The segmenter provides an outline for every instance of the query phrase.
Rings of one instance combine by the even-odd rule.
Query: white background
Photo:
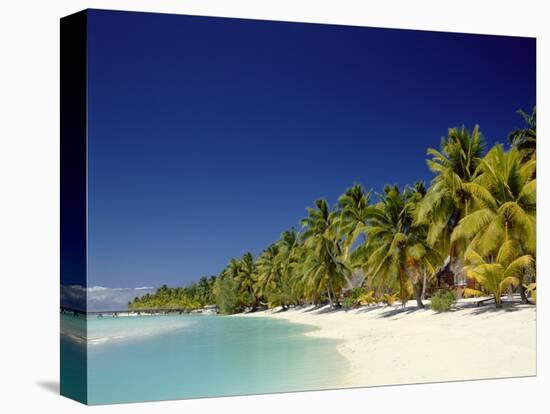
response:
[[[71,0],[35,1],[11,0],[0,5],[0,339],[0,410],[5,413],[26,412],[78,413],[87,410],[104,413],[203,412],[231,412],[292,413],[297,411],[326,413],[369,412],[477,413],[540,412],[548,409],[549,372],[548,307],[546,290],[548,271],[548,213],[544,211],[548,195],[548,127],[548,78],[540,75],[550,73],[548,44],[550,24],[545,20],[544,1],[421,1],[303,1],[271,0],[267,1],[221,0],[186,1],[182,0],[122,0],[88,1]],[[59,220],[59,49],[59,18],[87,7],[280,20],[530,36],[537,36],[539,136],[538,160],[539,196],[539,237],[538,374],[536,378],[373,388],[348,390],[121,405],[88,408],[57,395],[58,380]],[[457,56],[456,64],[470,65],[467,57]]]

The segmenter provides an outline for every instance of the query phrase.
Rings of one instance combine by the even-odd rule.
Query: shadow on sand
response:
[[[364,306],[357,309],[356,312],[358,314],[371,312],[372,311],[379,310],[383,309],[387,307],[386,305],[372,305],[370,306]]]
[[[406,315],[419,311],[428,309],[430,308],[425,308],[421,309],[415,306],[416,307],[409,307],[411,306],[405,307],[406,308],[400,306],[400,307],[394,309],[386,312],[385,312],[377,317],[382,318],[390,318],[394,316],[401,315]]]
[[[471,312],[472,315],[487,314],[493,314],[509,312],[515,312],[525,307],[534,307],[534,305],[528,305],[520,303],[503,303],[503,308],[496,308],[494,304],[495,303],[477,307]]]

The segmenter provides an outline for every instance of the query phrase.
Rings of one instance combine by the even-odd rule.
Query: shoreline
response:
[[[461,300],[452,312],[437,313],[428,308],[418,310],[411,300],[404,309],[399,306],[379,306],[363,307],[351,310],[330,310],[327,306],[320,308],[309,306],[289,309],[285,311],[269,310],[235,315],[239,317],[270,317],[284,319],[289,322],[315,326],[315,330],[304,334],[308,336],[340,340],[337,349],[349,363],[350,368],[342,386],[372,386],[531,376],[536,375],[536,306],[510,303],[504,309],[498,310],[491,306],[471,307],[472,301]]]

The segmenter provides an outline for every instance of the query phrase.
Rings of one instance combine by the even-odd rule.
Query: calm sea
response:
[[[62,355],[66,378],[75,377],[74,386],[83,373],[76,370],[74,364],[87,348],[88,372],[88,404],[98,404],[250,394],[321,389],[341,386],[343,377],[348,370],[348,362],[336,351],[337,341],[305,336],[312,328],[273,318],[254,318],[193,315],[124,317],[87,320],[87,343],[79,339],[84,321],[70,316],[62,315]],[[72,386],[68,383],[61,386]]]

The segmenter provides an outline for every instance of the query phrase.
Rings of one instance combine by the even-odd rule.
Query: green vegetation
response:
[[[443,262],[443,258],[436,249],[429,245],[427,239],[428,223],[415,221],[415,210],[425,194],[422,183],[418,183],[413,189],[406,189],[402,194],[396,186],[386,187],[378,205],[369,213],[370,223],[366,230],[369,242],[367,244],[367,256],[363,267],[374,280],[378,288],[385,286],[397,286],[400,300],[405,304],[413,290],[419,307],[423,307],[421,296],[424,271],[434,273],[437,265]]]
[[[325,199],[317,199],[300,222],[300,233],[293,228],[285,232],[254,259],[251,253],[230,260],[217,277],[205,278],[188,287],[171,289],[164,286],[153,295],[137,298],[129,305],[133,308],[181,307],[192,310],[214,302],[223,314],[255,310],[262,306],[287,308],[294,305],[311,304],[350,308],[382,302],[392,306],[398,299],[404,307],[408,299],[414,298],[419,308],[424,307],[423,299],[428,288],[434,286],[437,273],[447,263],[451,272],[459,278],[468,278],[475,282],[475,288],[468,287],[464,293],[469,296],[493,294],[497,307],[501,306],[501,295],[517,288],[525,304],[536,300],[536,109],[530,114],[519,111],[526,126],[512,130],[508,138],[509,148],[499,144],[485,152],[484,138],[478,125],[470,132],[465,127],[449,129],[447,137],[441,139],[440,149],[428,148],[428,168],[436,175],[427,189],[422,181],[401,189],[395,185],[387,185],[381,193],[373,193],[357,183],[347,189],[332,208]],[[440,291],[432,299],[432,308],[440,311],[449,310],[456,299],[452,292]]]
[[[362,303],[367,304],[368,299],[366,295],[361,288],[356,287],[350,290],[346,295],[342,303],[342,307],[347,310],[362,305]]]
[[[471,264],[467,268],[468,275],[473,278],[488,292],[494,295],[497,307],[501,307],[501,297],[509,287],[517,287],[524,271],[532,269],[534,265],[534,260],[531,255],[522,255],[518,257],[518,244],[514,239],[510,239],[502,244],[495,258],[491,257],[484,257],[477,253],[472,249],[468,249],[466,256],[466,261]]]
[[[398,295],[396,294],[384,294],[382,297],[382,302],[388,305],[389,306],[393,306],[393,304],[397,301],[398,297]]]
[[[432,296],[431,301],[431,308],[438,312],[445,312],[450,310],[454,304],[456,302],[457,298],[454,292],[447,289],[443,289],[438,291]]]
[[[536,305],[536,283],[531,283],[528,285],[524,285],[525,291],[526,293],[531,295],[531,299]]]
[[[238,300],[236,285],[236,280],[227,274],[222,274],[217,280],[214,287],[214,297],[221,314],[231,314],[240,310]]]
[[[133,301],[128,304],[130,309],[180,309],[193,310],[215,302],[213,290],[216,280],[216,276],[210,277],[202,277],[198,282],[185,287],[169,288],[165,285],[161,286],[154,294],[147,294],[141,297],[136,297]]]

